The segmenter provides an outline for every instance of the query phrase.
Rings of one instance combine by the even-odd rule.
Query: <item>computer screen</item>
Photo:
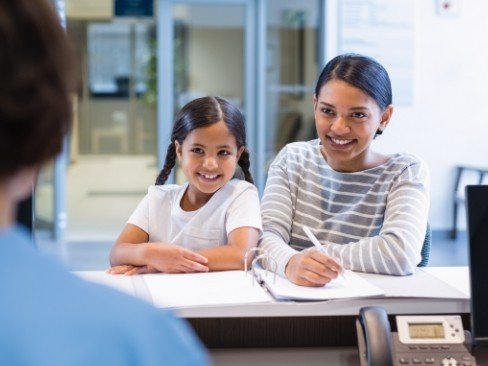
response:
[[[468,244],[471,290],[471,331],[476,345],[488,345],[488,185],[474,185],[466,187],[466,197],[468,240]]]

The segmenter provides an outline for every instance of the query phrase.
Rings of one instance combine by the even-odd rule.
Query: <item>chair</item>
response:
[[[428,264],[430,255],[432,236],[432,231],[429,223],[427,223],[426,233],[421,251],[421,260],[417,266],[420,267],[426,267]]]

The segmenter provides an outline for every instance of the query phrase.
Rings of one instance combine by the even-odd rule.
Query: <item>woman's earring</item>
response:
[[[380,123],[380,127],[377,129],[376,134],[376,135],[380,135],[382,134],[385,127],[385,123],[383,122],[384,123]]]

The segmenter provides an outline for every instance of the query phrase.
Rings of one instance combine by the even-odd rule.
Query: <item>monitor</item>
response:
[[[477,346],[488,346],[488,185],[471,185],[466,187],[466,204],[467,220],[469,261],[471,290],[471,330],[474,343]]]

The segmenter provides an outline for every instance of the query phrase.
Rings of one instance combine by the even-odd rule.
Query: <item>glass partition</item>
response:
[[[316,80],[319,70],[318,34],[320,21],[319,1],[289,1],[271,0],[267,2],[267,19],[266,42],[267,46],[266,75],[266,124],[265,128],[266,140],[265,148],[266,152],[267,166],[282,147],[291,142],[309,140],[316,137],[313,115],[312,99]]]
[[[225,98],[244,112],[244,48],[245,6],[238,4],[221,5],[207,4],[182,4],[173,5],[174,49],[174,109],[175,113],[188,102],[196,98],[208,95],[217,95]],[[180,184],[185,181],[185,177],[177,167],[176,169],[176,182]]]

